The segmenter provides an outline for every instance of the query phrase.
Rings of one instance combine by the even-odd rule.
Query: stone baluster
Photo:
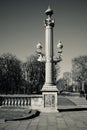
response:
[[[25,104],[25,98],[24,97],[22,98],[23,102],[23,107]]]
[[[13,107],[14,105],[14,97],[12,98],[13,102]]]
[[[19,106],[21,106],[21,98],[19,98]]]
[[[26,101],[25,100],[25,96],[23,99],[23,106],[25,106]]]
[[[21,106],[23,106],[23,98],[21,98]]]
[[[28,98],[26,98],[26,106],[28,106]]]
[[[16,100],[16,106],[18,106],[18,97],[16,97],[17,102]]]
[[[5,105],[5,99],[2,97],[1,105],[3,105],[1,106]]]
[[[8,106],[10,106],[10,97],[8,97]]]
[[[14,100],[15,100],[15,107],[17,102],[16,101],[16,96]]]
[[[5,96],[5,106],[9,105],[8,104],[8,100]]]
[[[18,101],[18,106],[22,105],[20,104],[21,102],[21,98],[19,96]]]
[[[19,106],[19,98],[17,98],[17,106]]]
[[[11,99],[11,103],[12,107],[13,105],[14,100],[13,102],[13,96]]]
[[[9,105],[10,106],[12,106],[12,97],[9,97],[10,102]]]

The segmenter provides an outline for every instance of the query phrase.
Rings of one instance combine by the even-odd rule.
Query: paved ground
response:
[[[0,122],[0,130],[87,130],[87,111],[80,111],[82,112],[76,111],[78,112],[70,112],[56,113],[50,114],[52,113],[44,114],[46,113],[41,113],[40,116],[37,117],[33,119],[21,121],[16,121]]]
[[[36,117],[32,119],[25,120],[19,121],[11,121],[3,122],[5,121],[1,119],[0,122],[0,130],[87,130],[87,111],[66,111],[68,112],[64,112],[50,113],[40,113],[40,116]],[[69,108],[71,104],[71,107],[75,108],[77,104],[77,108],[78,107],[81,108],[85,107],[86,109],[87,105],[87,100],[86,102],[85,98],[74,97],[68,96],[70,97],[64,97],[66,100]],[[65,108],[66,106],[67,105],[62,105],[62,104],[61,102],[61,107]],[[67,101],[71,101],[71,102],[70,105],[69,105],[69,102]],[[73,102],[73,106],[72,104]],[[76,105],[74,105],[75,103]]]
[[[86,101],[85,97],[73,96],[59,96],[58,107],[59,109],[63,109],[74,108],[87,108],[87,99]]]

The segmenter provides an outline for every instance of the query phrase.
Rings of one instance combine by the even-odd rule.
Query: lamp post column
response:
[[[58,53],[58,58],[56,57],[57,58],[52,57],[54,56],[53,51],[53,31],[54,23],[54,19],[51,18],[52,14],[53,14],[53,10],[49,7],[48,8],[45,12],[45,13],[47,16],[47,18],[45,20],[45,57],[41,51],[42,49],[42,47],[41,43],[38,43],[37,45],[37,49],[38,57],[39,55],[38,61],[43,62],[45,62],[45,84],[43,86],[41,92],[42,90],[42,108],[41,110],[45,112],[57,112],[58,102],[58,94],[57,96],[58,90],[55,84],[54,79],[54,64],[56,64],[62,60],[61,56],[62,52],[63,45],[62,44],[60,40],[58,44],[57,43]]]
[[[45,47],[46,61],[46,70],[45,81],[45,85],[46,83],[49,87],[49,85],[53,85],[54,83],[53,68],[53,34],[54,20],[51,19],[51,15],[49,11],[48,17],[45,21],[45,27],[46,25],[45,34]]]
[[[48,112],[57,112],[57,94],[58,90],[54,83],[54,67],[53,52],[53,31],[54,23],[54,19],[51,18],[52,14],[53,14],[53,10],[50,9],[50,6],[45,12],[46,16],[47,14],[47,19],[45,21],[45,83],[43,87],[42,87],[43,103],[43,111]]]

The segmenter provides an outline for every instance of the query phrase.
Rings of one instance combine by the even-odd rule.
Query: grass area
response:
[[[0,119],[8,119],[9,118],[10,119],[15,118],[19,118],[24,116],[28,114],[30,110],[28,109],[23,108],[19,107],[2,107],[0,110]]]

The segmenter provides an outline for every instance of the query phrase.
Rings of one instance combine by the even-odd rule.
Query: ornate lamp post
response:
[[[63,46],[61,41],[59,41],[58,45],[57,43],[58,53],[58,57],[54,58],[53,53],[53,29],[55,22],[54,24],[54,19],[52,19],[53,10],[49,7],[48,8],[45,12],[46,16],[47,14],[47,19],[45,21],[45,57],[42,53],[42,47],[41,43],[38,43],[37,46],[37,52],[39,56],[38,61],[43,62],[45,62],[45,83],[42,89],[43,101],[43,110],[46,111],[57,111],[57,94],[58,90],[56,86],[55,87],[54,78],[54,72],[53,74],[54,68],[54,64],[55,64],[61,61],[63,59],[61,58],[62,50]]]

